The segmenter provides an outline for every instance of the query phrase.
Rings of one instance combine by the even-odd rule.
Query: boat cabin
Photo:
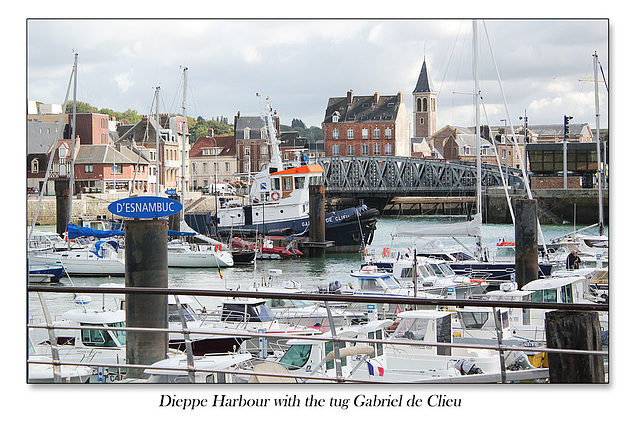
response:
[[[401,289],[402,287],[399,281],[394,277],[393,273],[379,270],[374,266],[369,265],[364,267],[358,271],[351,272],[350,275],[357,280],[356,290],[357,289],[363,292],[376,293],[395,293]]]
[[[292,373],[300,373],[306,375],[316,375],[324,377],[336,375],[336,354],[331,332],[318,336],[326,341],[297,339],[287,341],[288,349],[277,363],[287,368]],[[385,350],[383,343],[368,344],[339,342],[337,346],[340,357],[342,373],[347,378],[368,378],[376,374],[370,368],[386,367],[386,363],[384,358]],[[389,320],[372,321],[362,326],[346,327],[335,332],[339,338],[364,338],[382,340],[386,335],[384,330],[393,323]]]
[[[392,340],[403,340],[422,341],[432,343],[452,343],[452,313],[448,312],[433,310],[412,310],[398,313],[397,317],[399,322],[392,336]],[[452,351],[451,347],[437,346],[424,347],[433,355],[443,355],[450,356]]]
[[[250,299],[243,300],[237,299],[223,300],[222,307],[221,321],[226,322],[270,322],[275,321],[275,317],[267,305],[264,299]]]

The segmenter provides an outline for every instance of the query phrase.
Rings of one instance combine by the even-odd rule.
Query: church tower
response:
[[[437,111],[436,106],[436,94],[432,89],[432,85],[429,79],[426,66],[426,59],[424,59],[416,86],[413,92],[413,121],[414,137],[421,137],[430,138],[436,131],[436,115]]]

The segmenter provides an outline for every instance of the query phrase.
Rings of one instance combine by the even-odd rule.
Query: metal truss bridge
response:
[[[398,196],[468,196],[476,193],[476,164],[468,162],[457,162],[409,157],[392,157],[388,156],[370,157],[320,157],[319,162],[324,170],[324,183],[327,195],[335,197],[382,198],[389,199]],[[482,164],[482,188],[503,186],[499,168],[493,165]],[[525,189],[521,170],[509,168],[505,175],[509,186],[517,192]],[[507,168],[502,167],[503,174]]]

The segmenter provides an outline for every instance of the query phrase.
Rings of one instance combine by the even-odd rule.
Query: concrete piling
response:
[[[153,219],[151,220],[125,220],[125,287],[138,288],[168,288],[168,268],[167,239],[168,221],[164,219]],[[167,295],[129,294],[126,297],[126,327],[155,328],[168,328]],[[126,355],[128,364],[149,365],[160,360],[165,359],[168,351],[168,337],[166,332],[149,332],[127,331]],[[127,373],[128,378],[144,378],[143,369],[130,369]]]

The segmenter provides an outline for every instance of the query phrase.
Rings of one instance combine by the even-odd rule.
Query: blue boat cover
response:
[[[79,237],[93,237],[101,239],[116,236],[124,236],[124,231],[120,230],[110,230],[106,231],[94,229],[89,227],[83,227],[76,225],[72,223],[68,223],[68,234],[69,238],[73,239]],[[168,236],[193,236],[197,233],[191,232],[183,232],[171,230],[168,230]]]

